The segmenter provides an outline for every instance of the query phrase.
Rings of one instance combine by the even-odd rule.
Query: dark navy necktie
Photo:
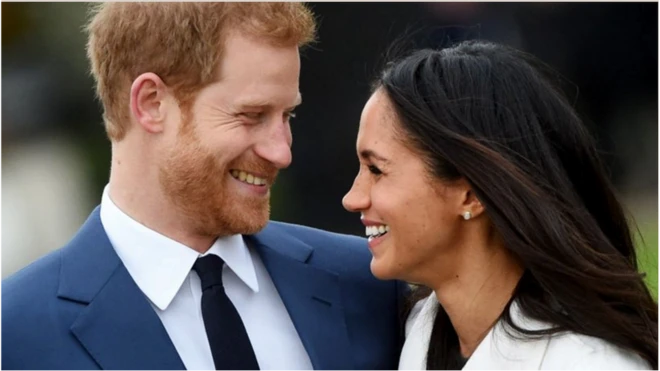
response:
[[[222,280],[224,261],[217,255],[210,254],[197,259],[193,267],[201,279],[202,295],[201,307],[204,323],[216,370],[258,370],[259,366],[253,349],[242,320],[234,305],[226,294]]]

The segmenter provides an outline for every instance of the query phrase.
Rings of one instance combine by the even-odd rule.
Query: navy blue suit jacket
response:
[[[96,208],[74,238],[64,247],[40,259],[2,282],[2,369],[185,369],[184,365],[160,320],[113,249],[101,224],[99,213],[100,208]],[[245,237],[247,243],[258,251],[284,303],[315,369],[396,369],[401,345],[401,328],[398,310],[406,291],[405,285],[394,281],[379,281],[372,277],[369,267],[371,257],[364,239],[322,231],[302,226],[271,222],[260,233]]]

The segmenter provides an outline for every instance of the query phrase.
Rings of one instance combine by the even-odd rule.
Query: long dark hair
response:
[[[553,329],[531,332],[515,325],[509,316],[510,301],[501,316],[510,329],[522,336],[533,337],[568,331],[599,338],[638,354],[657,369],[658,309],[638,270],[634,244],[624,212],[597,152],[594,140],[543,64],[531,56],[506,46],[480,41],[469,41],[441,50],[419,50],[388,65],[375,84],[375,89],[382,89],[393,104],[401,125],[403,140],[421,153],[429,165],[429,171],[438,179],[453,180],[463,177],[468,181],[509,250],[524,264],[525,271],[513,295],[525,315],[556,325]],[[441,308],[436,318],[427,358],[427,369],[455,368],[455,358],[449,350],[457,335]],[[431,293],[427,287],[417,291],[417,299]]]

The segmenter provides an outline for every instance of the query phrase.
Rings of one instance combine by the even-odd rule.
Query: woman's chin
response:
[[[397,275],[394,271],[390,265],[384,262],[380,259],[372,258],[371,262],[370,267],[372,273],[377,279],[384,280],[388,280],[397,279]]]

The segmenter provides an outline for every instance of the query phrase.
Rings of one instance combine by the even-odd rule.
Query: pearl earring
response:
[[[465,220],[469,220],[472,216],[471,212],[467,211],[465,211],[462,215],[463,219]]]

